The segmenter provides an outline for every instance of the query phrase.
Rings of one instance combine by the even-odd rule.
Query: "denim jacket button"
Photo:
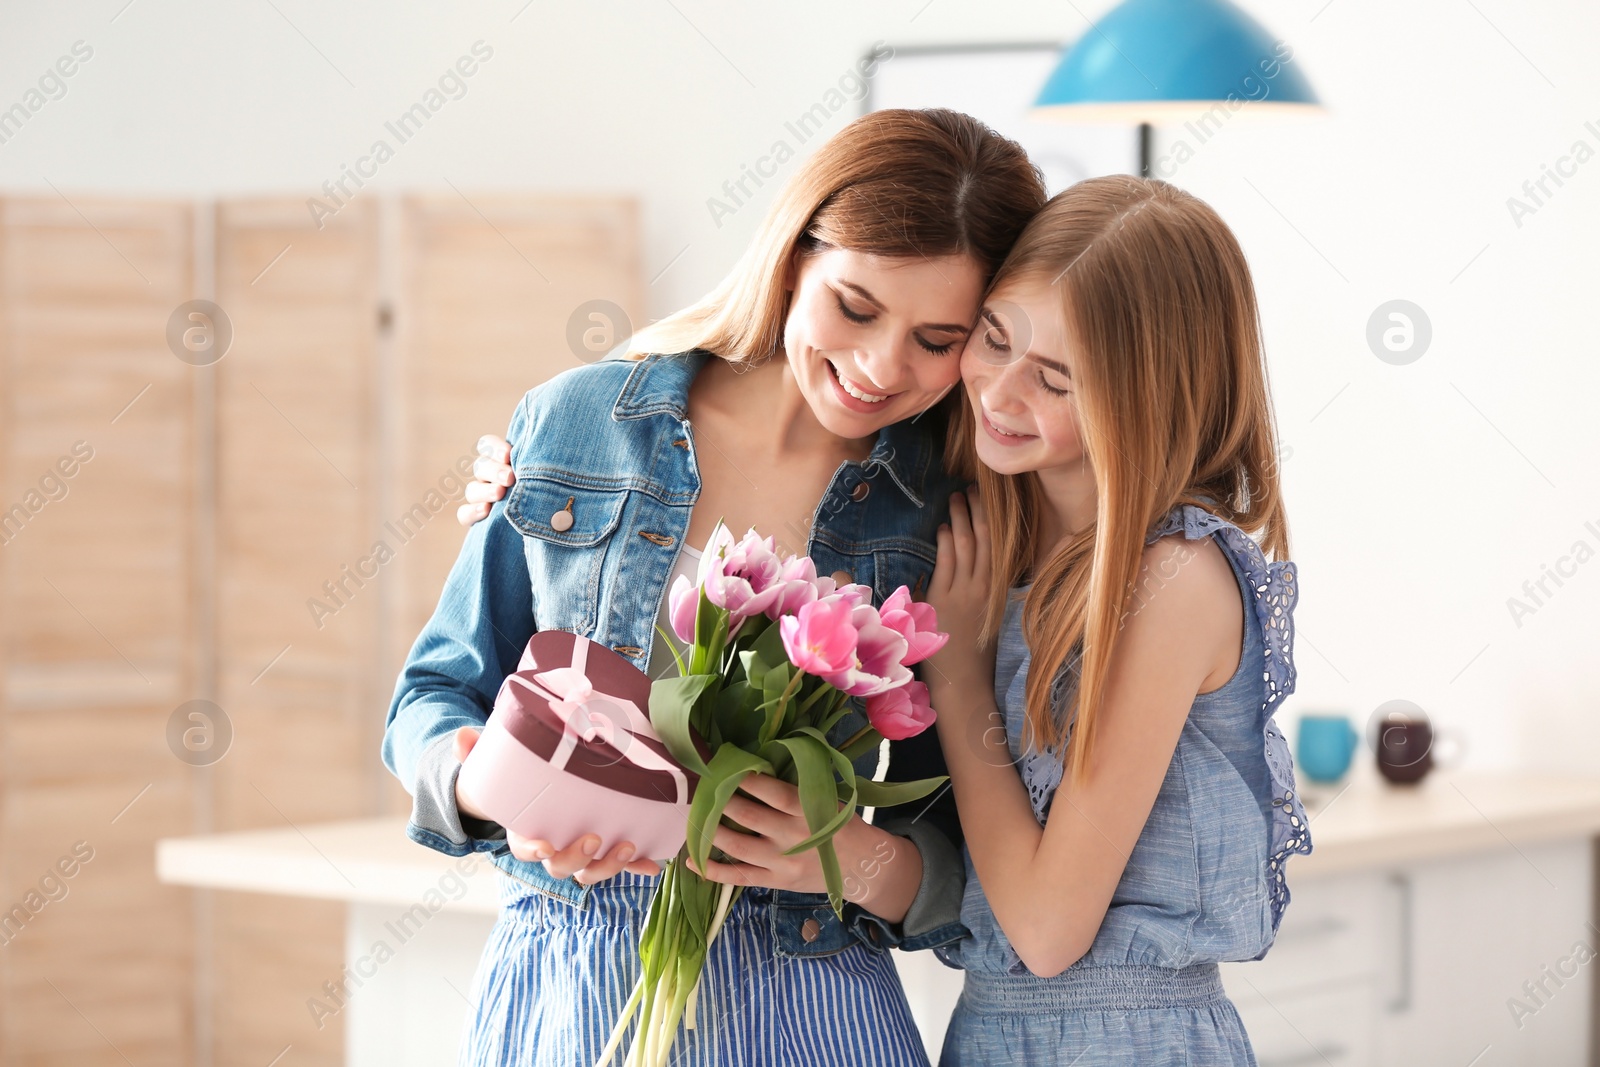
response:
[[[854,579],[849,571],[841,569],[833,572],[832,577],[837,586],[841,586],[853,583]]]
[[[803,923],[801,929],[801,935],[803,940],[808,943],[816,941],[820,935],[821,931],[821,924],[814,918],[808,918]]]
[[[568,510],[564,509],[554,513],[551,517],[550,524],[553,529],[558,532],[564,532],[572,527],[573,519],[573,514]]]
[[[860,502],[866,499],[871,490],[871,484],[863,480],[853,488],[850,493],[851,498],[856,502]]]
[[[867,936],[874,945],[878,945],[881,940],[881,935],[879,927],[874,924],[868,924],[867,932]]]

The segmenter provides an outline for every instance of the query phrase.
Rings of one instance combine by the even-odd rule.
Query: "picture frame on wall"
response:
[[[1043,173],[1050,195],[1079,181],[1104,174],[1139,174],[1138,128],[1124,125],[1074,124],[1031,116],[1031,106],[1066,46],[1059,42],[1021,42],[975,45],[892,47],[891,57],[879,59],[862,101],[863,114],[889,108],[947,108],[969,114],[1022,145]],[[874,54],[882,57],[881,45]]]

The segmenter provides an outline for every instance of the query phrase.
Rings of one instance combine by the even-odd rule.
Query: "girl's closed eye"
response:
[[[1051,381],[1052,373],[1041,367],[1038,377],[1039,383],[1048,393],[1059,396],[1067,396],[1071,391],[1069,381],[1064,384],[1056,384]]]
[[[992,312],[985,311],[983,317],[984,329],[983,336],[985,345],[992,351],[999,353],[1009,353],[1010,349],[1008,332],[999,322]]]

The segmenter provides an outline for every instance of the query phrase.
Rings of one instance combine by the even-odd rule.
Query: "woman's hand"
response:
[[[477,444],[478,459],[474,461],[473,470],[474,480],[466,484],[465,491],[466,502],[459,506],[456,512],[459,524],[469,527],[489,514],[493,502],[501,499],[515,479],[510,463],[510,446],[506,440],[492,434],[481,437]]]
[[[587,885],[606,880],[625,870],[635,874],[656,875],[662,871],[658,863],[648,859],[634,859],[634,846],[629,842],[619,842],[603,856],[596,857],[594,853],[599,844],[599,838],[589,834],[559,850],[546,840],[527,838],[507,828],[507,841],[513,856],[526,862],[543,862],[547,871],[555,878],[575,877],[580,884]],[[477,729],[465,727],[457,731],[454,741],[454,754],[458,762],[463,761],[475,745],[480,733]],[[458,779],[456,790],[457,807],[461,813],[485,821],[492,821],[461,790]]]
[[[718,827],[712,842],[734,862],[709,861],[703,870],[688,860],[689,868],[712,881],[809,893],[827,892],[819,853],[813,848],[792,856],[783,852],[811,835],[796,786],[765,774],[750,774],[725,807],[725,818],[752,832],[746,833],[725,824]],[[844,897],[893,922],[902,921],[921,879],[921,855],[910,841],[874,827],[855,815],[833,838],[843,877]]]
[[[986,511],[980,498],[959,493],[953,494],[950,501],[950,521],[937,530],[937,561],[927,593],[927,601],[936,609],[939,627],[951,635],[945,647],[926,662],[924,677],[932,693],[952,687],[963,690],[974,685],[986,690],[993,683],[994,647],[979,644],[982,621],[989,604],[991,589],[990,534]],[[941,717],[948,708],[939,706]]]

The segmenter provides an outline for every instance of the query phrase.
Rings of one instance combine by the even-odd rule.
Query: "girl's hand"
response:
[[[527,838],[507,828],[507,841],[513,856],[526,862],[543,862],[547,871],[555,878],[575,877],[580,884],[588,885],[608,879],[624,870],[635,874],[656,875],[662,871],[658,863],[648,859],[634,859],[634,846],[629,842],[619,842],[603,856],[593,855],[600,842],[596,835],[587,835],[559,850],[546,840]],[[454,741],[456,760],[463,761],[476,743],[481,731],[468,727],[457,730]],[[485,821],[492,821],[461,791],[458,778],[456,793],[457,806],[461,813]]]
[[[715,882],[820,894],[828,890],[818,852],[813,848],[789,857],[783,852],[811,835],[796,786],[765,774],[750,774],[725,808],[726,818],[753,832],[746,833],[724,824],[719,826],[712,842],[734,862],[709,861],[704,871],[688,860],[689,868]],[[913,871],[902,864],[894,876],[879,877],[896,857],[917,852],[910,842],[868,824],[857,815],[833,837],[843,876],[844,899],[869,905],[874,912],[895,922],[902,918],[921,876],[920,855]],[[888,901],[895,896],[905,896],[896,916]],[[909,887],[899,886],[909,878]]]
[[[989,604],[991,587],[990,538],[988,518],[980,498],[959,493],[951,495],[949,521],[937,530],[937,558],[926,601],[936,608],[940,628],[951,634],[946,646],[928,660],[924,678],[932,691],[947,686],[988,688],[993,678],[993,648],[980,645],[981,622]],[[939,707],[942,716],[947,708]]]
[[[474,480],[466,484],[465,491],[466,502],[459,506],[456,512],[459,524],[469,527],[489,514],[493,502],[501,499],[515,479],[510,463],[510,446],[506,440],[492,434],[481,437],[477,444],[478,459],[473,464]]]

